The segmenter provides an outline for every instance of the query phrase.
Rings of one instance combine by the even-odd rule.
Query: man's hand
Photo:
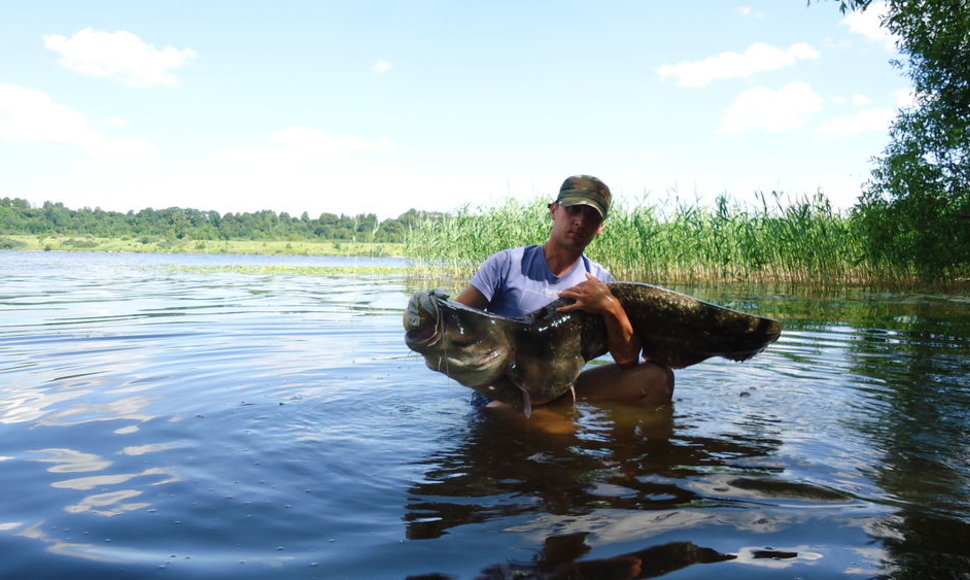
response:
[[[635,366],[638,362],[641,346],[633,330],[632,326],[622,305],[613,295],[607,285],[587,272],[585,281],[559,293],[559,297],[575,299],[575,303],[557,308],[558,312],[566,312],[581,310],[601,316],[606,324],[608,348],[616,363],[623,367]]]
[[[558,297],[574,299],[574,303],[557,308],[558,312],[568,312],[578,310],[599,314],[615,313],[615,308],[620,305],[606,284],[587,272],[586,276],[587,280],[577,285],[560,292]]]

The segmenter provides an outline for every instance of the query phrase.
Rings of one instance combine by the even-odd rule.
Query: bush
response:
[[[23,248],[27,246],[25,242],[18,240],[10,238],[2,237],[0,240],[0,250],[14,250]]]
[[[99,242],[89,239],[82,239],[80,240],[72,238],[63,242],[62,245],[64,246],[76,248],[87,249],[94,248],[98,246]]]

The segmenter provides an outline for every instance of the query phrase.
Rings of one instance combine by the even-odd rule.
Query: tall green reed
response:
[[[906,271],[886,263],[876,266],[866,253],[865,236],[858,221],[851,214],[835,211],[823,194],[793,198],[777,192],[756,194],[755,204],[741,204],[721,194],[710,206],[676,200],[658,205],[644,201],[630,207],[618,202],[610,213],[603,234],[589,246],[586,253],[609,268],[617,278],[668,283],[740,282],[821,287],[851,284],[898,286],[909,277]],[[551,224],[545,199],[526,203],[510,200],[501,205],[473,210],[466,207],[455,214],[417,224],[406,237],[406,252],[420,269],[466,278],[489,255],[506,247],[545,242]]]

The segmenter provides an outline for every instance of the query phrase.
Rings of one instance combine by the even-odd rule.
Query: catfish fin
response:
[[[522,411],[526,418],[531,417],[532,410],[531,397],[528,392],[528,391],[521,387],[519,387],[522,393],[523,397],[523,406]]]
[[[528,391],[524,386],[518,375],[518,367],[514,361],[507,369],[506,374],[509,380],[514,386],[518,388],[522,395],[522,411],[526,418],[531,417],[532,407],[531,397]]]

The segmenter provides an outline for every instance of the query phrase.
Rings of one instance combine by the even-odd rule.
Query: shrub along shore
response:
[[[76,251],[147,253],[185,253],[269,255],[353,256],[404,257],[404,243],[393,243],[359,242],[339,240],[328,241],[248,240],[209,240],[169,239],[157,237],[127,238],[106,238],[87,236],[41,236],[9,235],[0,237],[0,249],[17,250]]]

